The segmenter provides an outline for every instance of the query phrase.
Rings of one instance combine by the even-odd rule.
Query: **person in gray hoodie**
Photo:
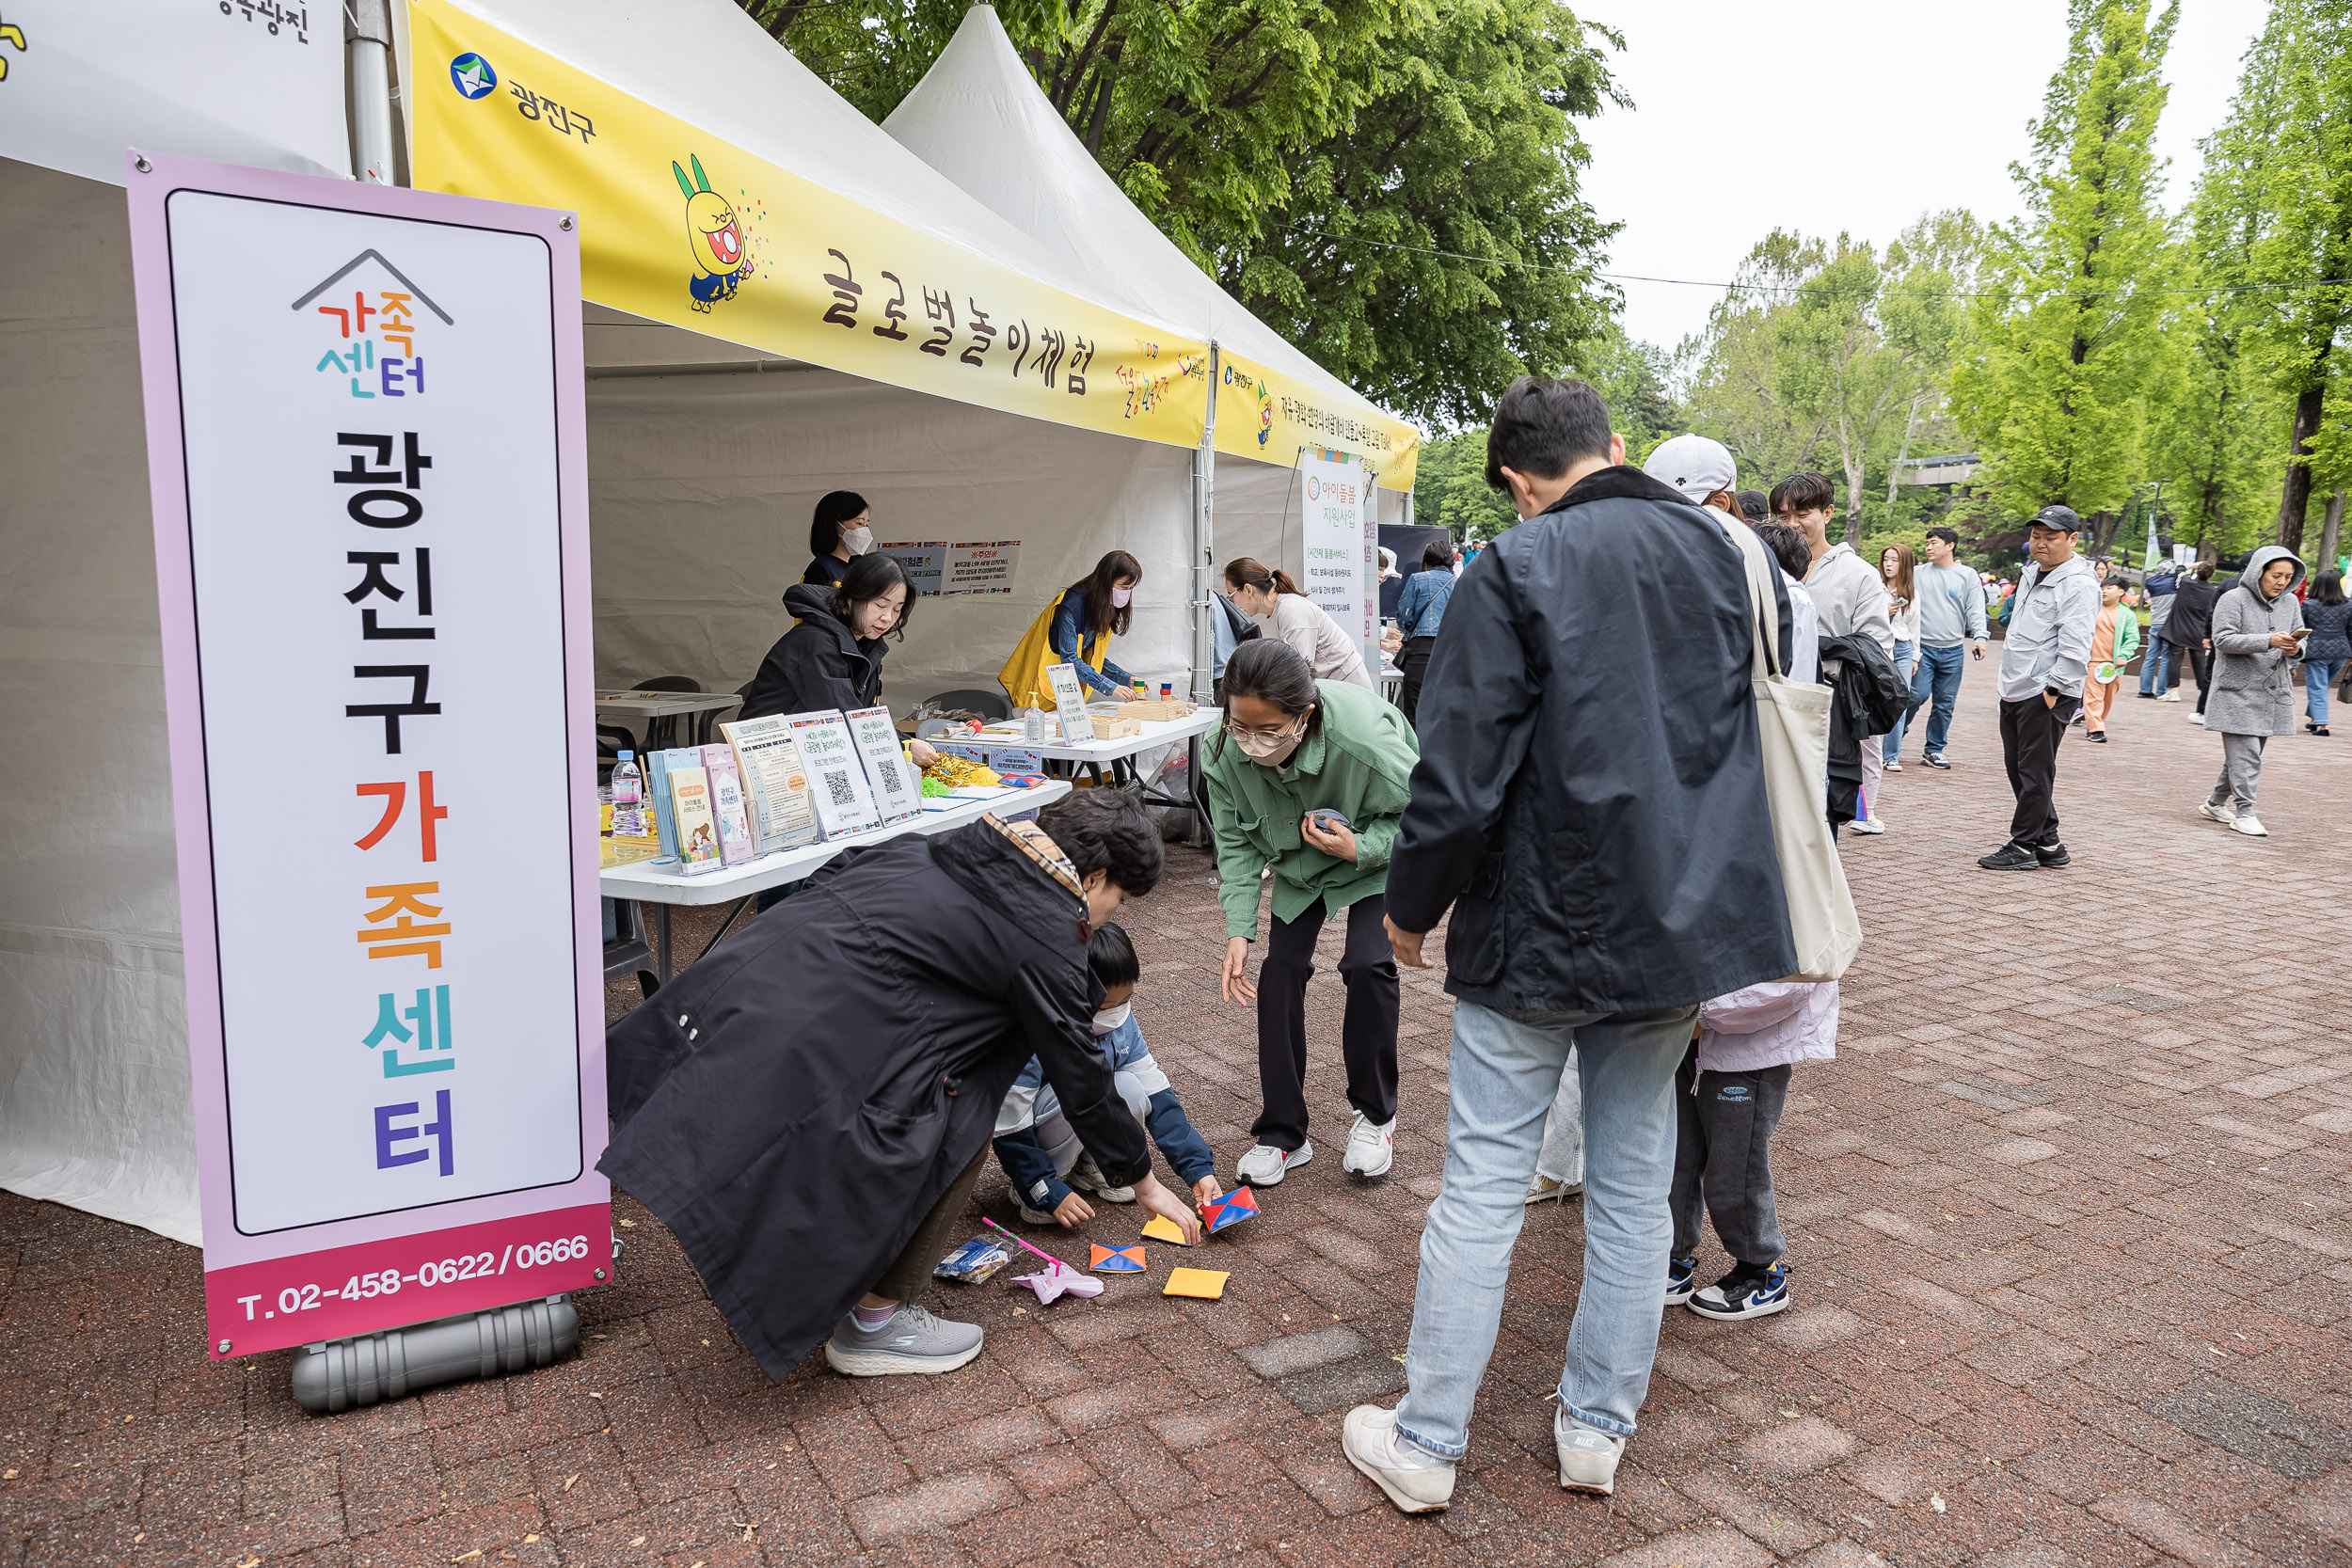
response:
[[[2215,683],[2206,707],[2205,728],[2221,734],[2224,754],[2222,770],[2200,815],[2250,836],[2266,836],[2266,830],[2253,814],[2265,745],[2268,736],[2292,733],[2295,726],[2293,666],[2299,657],[2304,633],[2300,603],[2292,593],[2306,569],[2295,553],[2274,545],[2254,550],[2237,581],[2215,605],[2211,627]]]

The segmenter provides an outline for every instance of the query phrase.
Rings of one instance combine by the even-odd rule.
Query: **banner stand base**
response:
[[[292,1390],[298,1406],[310,1413],[336,1413],[405,1396],[433,1386],[467,1378],[488,1377],[542,1367],[578,1349],[580,1312],[560,1293],[533,1301],[346,1339],[310,1344],[297,1351],[292,1372]]]

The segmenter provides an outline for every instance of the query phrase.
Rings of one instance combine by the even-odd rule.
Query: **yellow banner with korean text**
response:
[[[1049,421],[1177,446],[1199,446],[1205,424],[1209,350],[869,209],[725,142],[439,0],[410,0],[412,178],[419,188],[578,212],[584,296],[614,309],[891,385]]]
[[[1416,473],[1421,436],[1417,427],[1388,415],[1359,400],[1343,401],[1233,354],[1218,345],[1215,448],[1225,453],[1290,466],[1304,452],[1343,451],[1361,458],[1375,472],[1378,488],[1408,493]]]

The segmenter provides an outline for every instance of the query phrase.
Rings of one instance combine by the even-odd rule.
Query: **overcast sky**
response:
[[[2013,216],[2018,203],[2007,166],[2026,154],[2026,129],[2067,45],[2064,0],[1975,0],[1965,7],[1883,0],[1804,0],[1773,7],[1720,0],[1580,0],[1579,14],[1621,31],[1628,45],[1612,66],[1635,105],[1582,123],[1595,155],[1582,187],[1601,217],[1625,224],[1612,245],[1608,272],[1717,282],[1729,279],[1751,245],[1777,225],[1828,236],[1843,231],[1882,244],[1924,211],[1963,205],[1987,220]],[[2197,141],[2220,123],[2236,83],[2240,56],[2263,24],[2264,0],[2185,0],[2165,70],[2172,91],[2158,132],[2158,152],[2169,159],[2167,203],[2176,208],[2187,198],[2198,165]],[[1629,333],[1668,348],[1700,328],[1721,290],[1620,279]]]

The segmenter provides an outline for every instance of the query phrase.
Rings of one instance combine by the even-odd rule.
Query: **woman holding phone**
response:
[[[2254,550],[2234,586],[2220,596],[2212,612],[2213,687],[2206,703],[2204,727],[2220,734],[2224,752],[2223,768],[2200,814],[2251,837],[2268,834],[2253,813],[2265,746],[2269,736],[2292,733],[2295,727],[2293,666],[2300,657],[2304,628],[2300,604],[2292,592],[2305,569],[2295,553],[2271,545]]]
[[[1354,1118],[1343,1168],[1367,1178],[1386,1175],[1391,1164],[1397,1075],[1398,977],[1384,925],[1386,868],[1418,755],[1418,742],[1401,712],[1371,691],[1346,682],[1315,679],[1306,660],[1285,641],[1264,638],[1238,645],[1228,663],[1223,683],[1225,725],[1207,751],[1206,779],[1228,937],[1221,989],[1226,1002],[1256,1003],[1263,1108],[1251,1130],[1255,1144],[1237,1164],[1238,1180],[1259,1188],[1279,1183],[1289,1168],[1309,1162],[1304,996],[1320,931],[1329,914],[1344,910],[1346,928],[1339,967],[1347,995],[1341,1037]],[[1257,987],[1245,977],[1269,867],[1273,923]]]

